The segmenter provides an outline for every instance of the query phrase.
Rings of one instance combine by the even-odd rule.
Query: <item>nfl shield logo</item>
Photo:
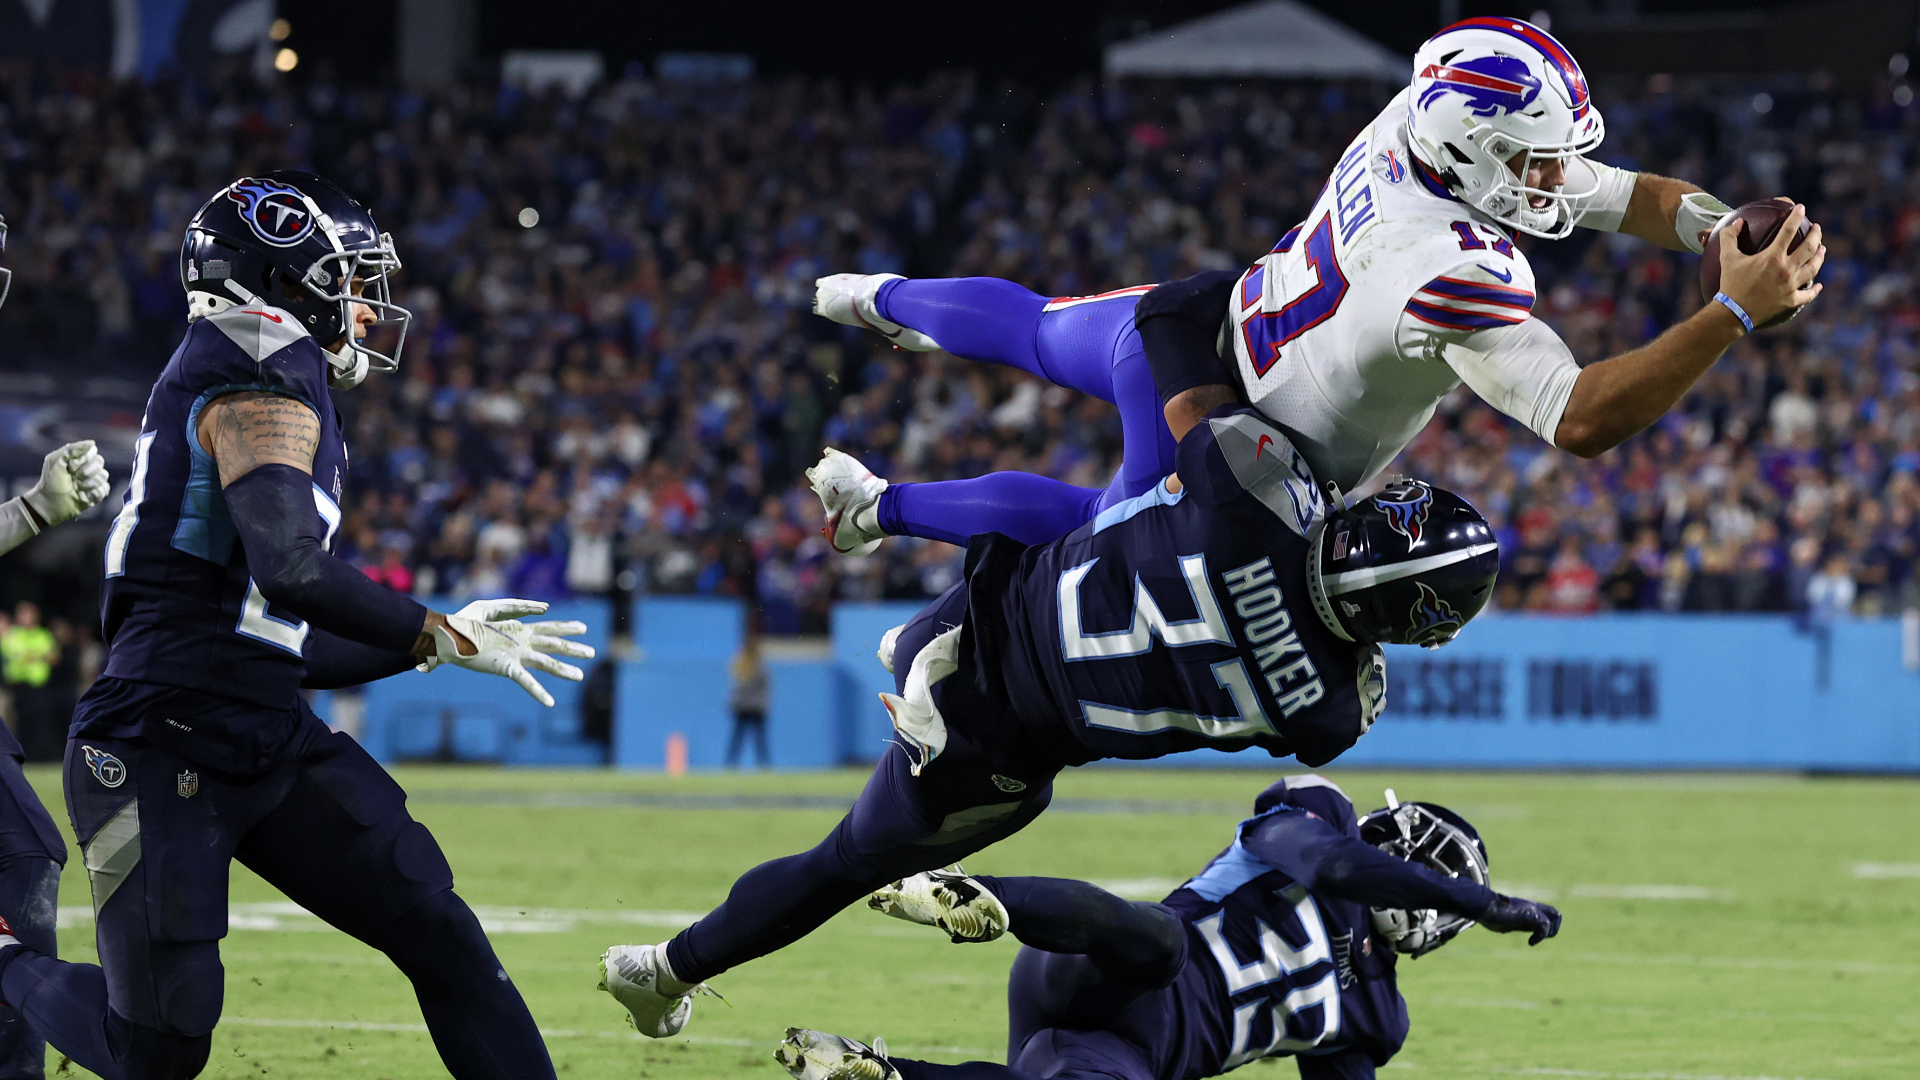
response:
[[[183,798],[190,798],[196,794],[199,788],[199,778],[196,772],[189,769],[178,774],[176,778],[176,790],[178,795]]]

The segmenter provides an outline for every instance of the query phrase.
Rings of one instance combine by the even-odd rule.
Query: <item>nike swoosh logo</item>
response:
[[[282,318],[269,312],[262,310],[256,313],[278,324],[285,322]]]
[[[1512,271],[1510,270],[1503,272],[1487,267],[1483,264],[1476,264],[1477,267],[1485,271],[1492,276],[1497,278],[1504,283],[1511,283],[1512,279]]]
[[[1256,460],[1258,460],[1265,448],[1273,443],[1272,437],[1267,434],[1262,434],[1259,438],[1256,447]]]

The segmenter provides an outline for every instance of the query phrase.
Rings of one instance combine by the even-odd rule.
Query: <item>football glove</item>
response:
[[[24,496],[24,500],[48,528],[69,521],[108,496],[110,485],[106,465],[94,442],[88,440],[68,444],[48,454],[44,459],[41,478]]]
[[[518,616],[543,614],[549,606],[544,602],[515,599],[477,600],[446,618],[446,624],[431,627],[437,651],[417,665],[417,670],[427,672],[444,663],[511,679],[544,706],[554,706],[552,695],[528,672],[530,667],[577,683],[584,677],[581,669],[554,657],[591,658],[596,654],[592,646],[563,639],[586,632],[585,624],[577,621],[519,622]],[[477,648],[475,654],[462,655],[454,632],[467,639]]]
[[[1562,921],[1561,913],[1551,906],[1526,899],[1496,894],[1487,910],[1475,919],[1479,924],[1493,931],[1503,933],[1531,931],[1530,946],[1557,935]]]

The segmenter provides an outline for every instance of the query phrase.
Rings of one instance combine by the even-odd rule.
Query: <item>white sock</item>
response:
[[[664,942],[655,952],[656,975],[656,985],[663,996],[674,997],[683,995],[694,989],[695,984],[685,982],[677,978],[673,972]]]

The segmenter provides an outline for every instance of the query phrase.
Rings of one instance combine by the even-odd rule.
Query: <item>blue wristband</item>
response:
[[[1755,327],[1753,321],[1740,305],[1723,292],[1717,292],[1712,299],[1727,308],[1743,325],[1748,333],[1754,332]]]

